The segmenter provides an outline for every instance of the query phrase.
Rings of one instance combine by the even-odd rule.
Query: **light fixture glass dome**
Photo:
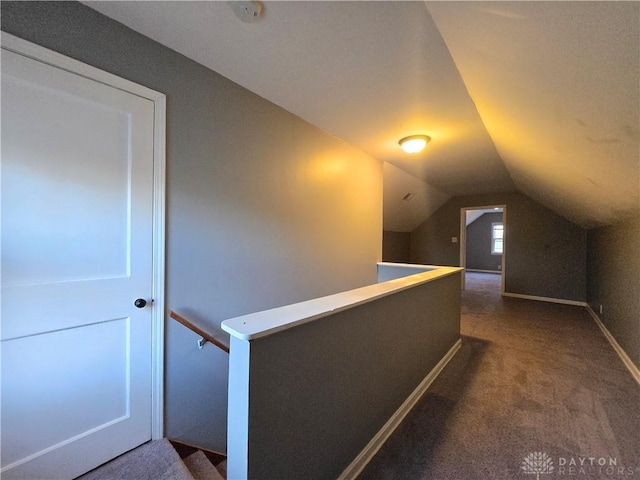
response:
[[[423,150],[427,144],[431,139],[428,135],[413,135],[406,137],[402,138],[399,142],[399,144],[406,153],[417,153]]]

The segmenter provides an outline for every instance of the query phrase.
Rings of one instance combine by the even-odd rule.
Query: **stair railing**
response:
[[[214,345],[229,354],[229,346],[222,341],[216,338],[212,335],[203,330],[189,320],[177,313],[170,309],[169,313],[171,318],[177,321],[194,332],[201,337],[198,341],[198,346],[201,350],[206,343],[210,343]]]

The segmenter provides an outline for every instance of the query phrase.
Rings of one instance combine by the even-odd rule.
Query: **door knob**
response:
[[[147,304],[146,300],[142,298],[139,298],[134,301],[134,306],[138,308],[144,308]]]

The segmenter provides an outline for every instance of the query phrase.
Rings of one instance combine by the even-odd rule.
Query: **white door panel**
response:
[[[3,346],[2,355],[3,366],[10,366],[2,371],[5,384],[3,391],[4,403],[3,408],[20,413],[3,419],[3,434],[8,439],[28,438],[30,442],[19,442],[7,441],[3,446],[3,461],[10,464],[114,421],[122,421],[131,415],[129,372],[131,365],[127,347],[130,336],[149,332],[131,332],[132,321],[124,318],[80,328],[74,328],[43,335],[36,335],[8,342]],[[77,411],[64,407],[71,397],[74,404],[84,406],[101,406],[101,408],[83,408]],[[51,422],[51,408],[55,410],[57,429],[41,428]],[[39,360],[29,362],[29,368],[11,368],[11,365],[22,363],[27,358]],[[140,359],[148,366],[148,360]],[[50,408],[42,408],[45,403]]]
[[[135,260],[151,271],[150,238],[131,238],[130,217],[134,214],[142,232],[148,232],[151,220],[150,211],[134,211],[151,207],[152,183],[129,186],[133,177],[152,179],[153,162],[139,162],[141,158],[153,158],[153,104],[149,101],[98,83],[34,61],[28,61],[13,52],[3,52],[2,115],[3,196],[11,205],[3,211],[3,284],[8,285],[130,276],[131,250],[137,254]],[[77,85],[82,87],[83,95],[66,93]],[[46,78],[46,85],[37,84],[39,78]],[[132,193],[142,204],[131,202]],[[61,90],[52,90],[53,83]],[[23,63],[33,67],[29,71]]]
[[[89,282],[83,281],[62,282],[49,284],[45,283],[31,285],[3,286],[2,293],[2,309],[3,313],[2,336],[3,341],[26,336],[75,327],[79,325],[98,323],[106,319],[120,318],[126,316],[136,297],[131,294],[130,282],[126,279],[102,279]],[[35,319],[31,322],[9,322],[4,319],[6,312],[19,311],[21,318]],[[43,314],[42,305],[57,305],[55,309]],[[100,290],[100,296],[96,298],[96,290]],[[121,299],[117,302],[109,299]]]
[[[2,390],[2,478],[73,478],[151,438],[151,330],[153,279],[153,194],[154,102],[72,72],[2,49],[2,328],[1,332]],[[146,308],[134,308],[133,301],[140,296],[150,302]]]

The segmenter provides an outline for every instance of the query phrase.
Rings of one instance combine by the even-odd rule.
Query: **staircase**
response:
[[[200,450],[183,459],[185,464],[195,480],[222,480],[225,478],[218,468],[212,464],[205,454]]]
[[[195,480],[221,480],[226,479],[226,455],[197,447],[192,445],[186,444],[177,440],[169,439],[171,444],[192,474]]]
[[[135,449],[130,451],[78,478],[77,480],[224,480],[226,476],[226,457],[222,454],[209,451],[204,451],[193,446],[166,439],[162,439],[146,443]]]

